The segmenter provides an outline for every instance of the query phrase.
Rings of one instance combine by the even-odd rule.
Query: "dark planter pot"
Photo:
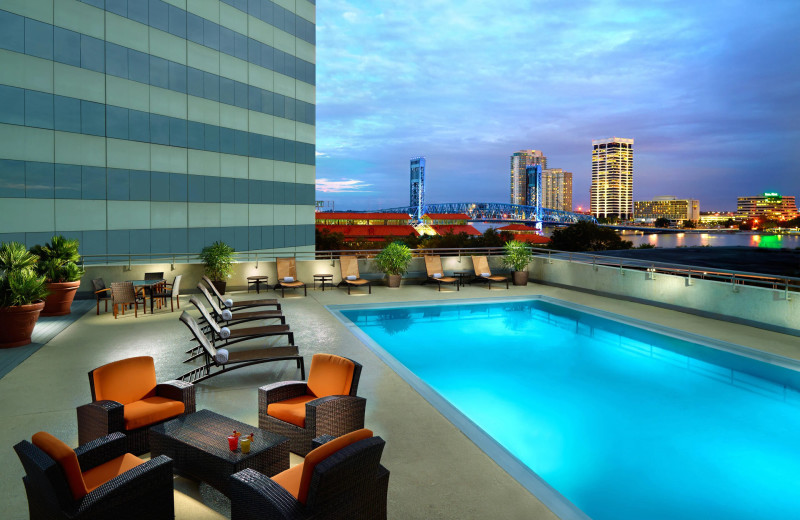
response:
[[[48,283],[47,286],[49,293],[44,302],[44,308],[41,312],[41,316],[61,316],[70,314],[71,310],[71,305],[77,290],[81,284],[79,280],[74,282]]]
[[[401,283],[402,275],[395,275],[389,274],[388,277],[388,287],[392,288],[396,288],[400,287]]]
[[[528,282],[528,271],[513,271],[513,285],[518,286],[526,286]]]
[[[6,348],[23,346],[31,343],[31,335],[37,320],[45,304],[44,300],[33,304],[0,308],[0,331],[2,331],[2,335],[0,335],[0,348]]]
[[[213,285],[217,288],[221,295],[225,295],[226,286],[226,282],[224,281],[212,281]]]

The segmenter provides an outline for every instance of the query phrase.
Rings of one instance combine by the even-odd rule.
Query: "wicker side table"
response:
[[[188,414],[167,422],[155,426],[150,429],[150,439],[151,457],[166,455],[173,459],[174,472],[206,482],[227,496],[229,494],[228,483],[230,475],[246,468],[251,468],[270,477],[289,468],[289,441],[287,437],[267,432],[208,410],[201,410],[193,414]],[[231,451],[228,447],[227,437],[234,429],[245,435],[254,432],[254,439],[249,453],[245,454],[239,450]]]
[[[321,273],[319,274],[314,274],[313,279],[314,289],[316,288],[316,284],[319,280],[323,293],[325,289],[325,283],[327,282],[331,288],[333,286],[332,282],[333,278],[333,274],[325,274]]]

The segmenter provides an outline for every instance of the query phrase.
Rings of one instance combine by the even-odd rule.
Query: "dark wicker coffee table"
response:
[[[162,454],[172,458],[174,472],[207,482],[227,496],[229,476],[245,468],[251,468],[268,476],[272,476],[289,468],[289,441],[287,437],[271,433],[218,414],[209,410],[201,410],[192,414],[188,414],[155,426],[150,429],[150,438],[151,458]],[[230,451],[227,439],[234,429],[245,435],[255,433],[249,454],[243,454],[240,450]]]

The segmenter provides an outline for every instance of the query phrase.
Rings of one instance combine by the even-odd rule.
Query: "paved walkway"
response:
[[[468,286],[459,291],[436,291],[435,286],[405,286],[398,289],[374,287],[372,296],[355,291],[349,298],[344,290],[309,291],[308,297],[287,293],[282,306],[308,364],[314,352],[330,352],[354,358],[365,365],[358,392],[368,398],[366,424],[387,441],[382,463],[391,471],[389,491],[389,518],[394,519],[464,519],[473,518],[553,520],[555,516],[476,446],[345,329],[323,306],[330,304],[435,300],[541,294],[687,331],[800,359],[797,338],[754,328],[696,317],[689,314],[529,283],[528,287],[494,288],[490,291],[484,286]],[[75,447],[77,443],[76,407],[89,401],[88,371],[107,362],[136,355],[153,355],[159,380],[174,378],[187,369],[182,361],[189,334],[178,320],[179,312],[160,311],[134,318],[132,313],[114,321],[112,314],[87,313],[0,380],[0,445],[6,447],[0,451],[0,484],[5,496],[3,519],[27,519],[27,504],[21,478],[24,472],[11,446],[41,430],[49,431]],[[253,425],[257,424],[257,387],[273,381],[300,378],[293,362],[278,362],[241,369],[197,385],[197,409],[208,408]],[[176,516],[179,520],[223,518],[196,498],[201,495],[196,484],[176,478]],[[234,299],[256,298],[256,294],[235,293]],[[262,293],[260,297],[273,297],[274,292]],[[184,296],[183,309],[189,304]]]

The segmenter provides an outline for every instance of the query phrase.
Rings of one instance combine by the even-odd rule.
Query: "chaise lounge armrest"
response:
[[[305,381],[282,381],[263,386],[259,388],[259,404],[264,406],[292,398],[307,395],[307,385]],[[266,413],[266,407],[263,412]]]
[[[185,407],[184,414],[195,413],[196,409],[195,387],[192,383],[178,380],[171,380],[156,385],[156,395],[177,401],[183,402]]]
[[[123,414],[124,406],[119,402],[107,400],[101,400],[77,407],[77,416],[79,440],[79,444],[83,445],[91,441],[107,435],[112,432],[124,431],[124,419]]]
[[[366,399],[358,396],[342,395],[322,397],[306,403],[306,429],[315,432],[315,436],[330,435],[337,437],[364,427]]]
[[[114,458],[124,455],[126,452],[126,436],[120,432],[115,432],[81,445],[74,450],[77,456],[80,467],[82,471],[86,471],[102,464]]]
[[[237,520],[252,520],[275,519],[289,520],[303,517],[303,506],[287,491],[268,477],[252,469],[248,468],[233,474],[230,478],[231,518]]]

